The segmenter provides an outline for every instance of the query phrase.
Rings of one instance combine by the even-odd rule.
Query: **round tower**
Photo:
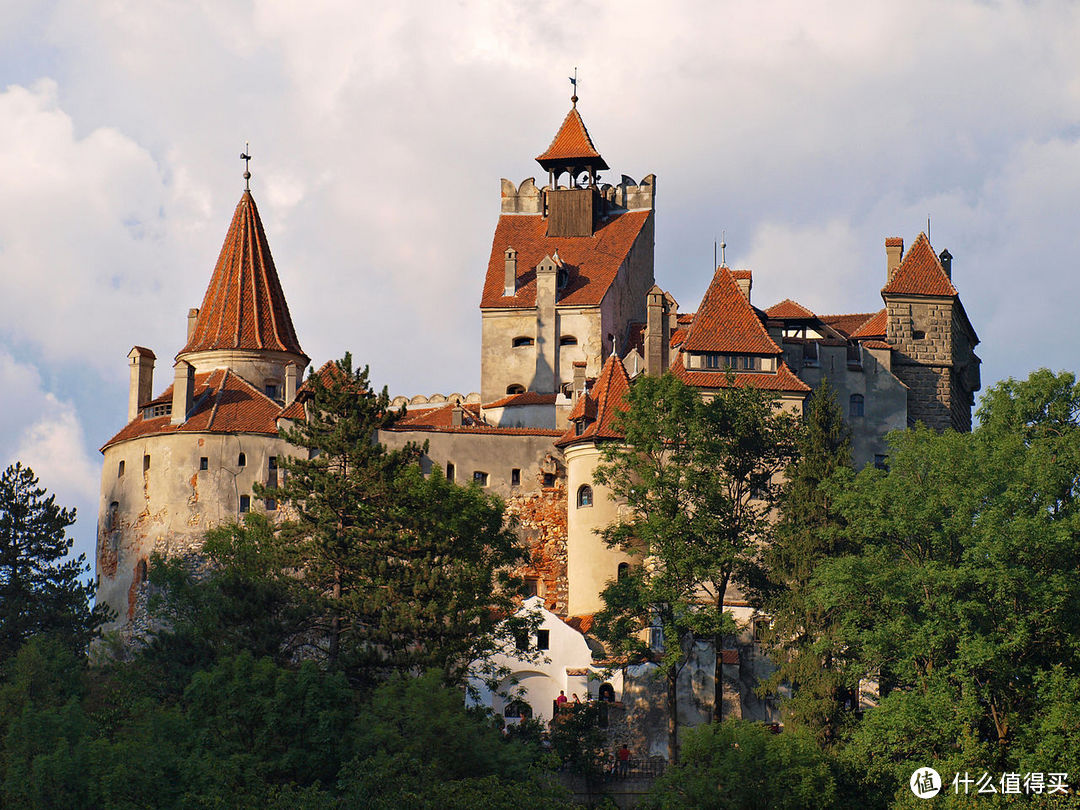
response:
[[[294,449],[278,437],[279,422],[303,417],[303,406],[295,400],[297,386],[309,361],[298,342],[255,203],[246,189],[237,207],[201,307],[188,312],[187,342],[176,357],[171,384],[155,397],[153,377],[156,357],[151,350],[137,346],[128,354],[131,374],[127,425],[103,446],[103,467],[96,554],[97,598],[117,613],[111,628],[136,633],[147,628],[145,581],[151,553],[158,552],[167,556],[198,554],[208,528],[241,519],[247,511],[262,511],[273,517],[279,510],[275,498],[255,499],[253,485],[277,486],[279,459]]]

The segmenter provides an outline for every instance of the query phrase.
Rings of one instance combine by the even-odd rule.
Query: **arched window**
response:
[[[519,699],[515,699],[506,705],[503,713],[505,718],[520,719],[527,719],[532,717],[532,710],[528,703]]]
[[[579,486],[577,493],[577,507],[591,507],[593,504],[593,492],[590,486],[586,485]]]
[[[628,562],[622,562],[618,564],[617,571],[617,580],[622,580],[629,574],[629,570],[630,566]]]
[[[238,461],[237,463],[239,467],[246,467],[246,457],[245,453],[240,452],[238,456]]]
[[[534,346],[534,338],[523,336],[513,338],[512,343],[512,347],[516,348],[521,347]]]
[[[514,384],[507,386],[506,391],[506,395],[513,395],[525,393],[525,387],[520,384]]]
[[[600,685],[598,692],[599,701],[611,702],[615,702],[615,694],[613,686],[609,682],[605,682]]]
[[[851,394],[849,401],[849,416],[853,418],[864,416],[864,396],[860,394]]]
[[[577,345],[578,341],[576,337],[571,335],[565,335],[560,337],[560,346],[568,346]]]

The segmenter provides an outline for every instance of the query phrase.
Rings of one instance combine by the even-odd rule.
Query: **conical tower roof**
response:
[[[201,307],[187,343],[177,356],[216,350],[260,350],[292,353],[306,358],[298,341],[255,202],[249,191],[245,191],[237,206]]]
[[[536,158],[545,170],[564,169],[569,167],[582,168],[592,167],[597,170],[605,170],[609,168],[593,144],[575,103],[564,120],[555,137],[546,151]]]

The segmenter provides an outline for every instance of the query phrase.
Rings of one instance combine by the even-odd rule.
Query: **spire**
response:
[[[295,354],[307,359],[298,342],[256,205],[249,191],[245,190],[236,209],[201,307],[190,330],[187,344],[178,355],[226,349],[278,351]]]
[[[573,175],[587,169],[595,170],[608,170],[608,166],[594,146],[582,119],[576,107],[577,98],[576,93],[572,98],[573,105],[547,150],[535,159],[546,171],[570,171]]]

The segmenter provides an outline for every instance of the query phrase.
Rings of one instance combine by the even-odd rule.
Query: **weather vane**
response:
[[[721,253],[721,264],[726,267],[726,230],[722,231],[722,236],[720,245]]]
[[[245,180],[245,191],[250,191],[249,183],[251,176],[249,168],[249,163],[251,159],[249,143],[245,141],[245,149],[239,157],[245,161],[245,169],[243,176]]]
[[[577,80],[577,67],[574,67],[574,76],[569,78],[573,89],[573,93],[571,99],[573,105],[575,106],[578,100],[577,89],[578,78]]]

